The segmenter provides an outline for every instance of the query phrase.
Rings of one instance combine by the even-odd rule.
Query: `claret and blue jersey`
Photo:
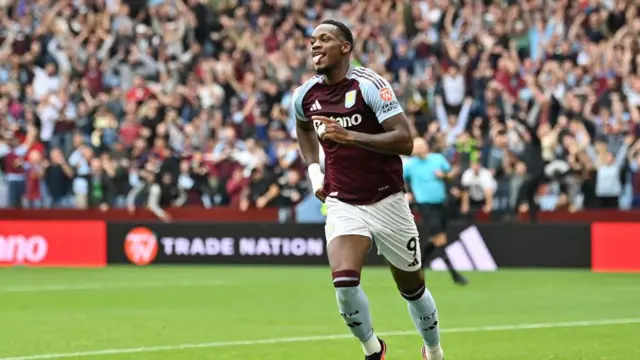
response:
[[[384,132],[381,123],[403,111],[391,87],[387,81],[370,69],[361,67],[351,67],[343,80],[334,84],[325,84],[323,76],[318,75],[308,80],[294,92],[293,101],[296,117],[302,121],[309,121],[313,115],[322,115],[335,120],[348,130],[365,133],[376,134]],[[371,204],[403,190],[402,162],[399,156],[383,154],[355,146],[339,144],[329,140],[319,140],[325,153],[325,194],[353,204]],[[314,126],[317,132],[321,123],[315,121]]]

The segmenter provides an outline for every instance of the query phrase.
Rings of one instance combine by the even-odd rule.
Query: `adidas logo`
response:
[[[490,252],[486,244],[476,226],[471,226],[461,232],[459,236],[460,240],[452,243],[446,248],[446,252],[452,264],[457,270],[466,271],[470,271],[474,270],[481,271],[497,271],[497,265]],[[447,270],[443,260],[439,258],[431,261],[430,268],[433,270],[440,271]]]
[[[419,260],[416,258],[414,258],[414,259],[411,263],[406,266],[410,267],[414,267],[418,265],[419,264]]]
[[[318,100],[315,100],[315,101],[312,106],[311,105],[310,111],[317,111],[322,109],[322,108]]]

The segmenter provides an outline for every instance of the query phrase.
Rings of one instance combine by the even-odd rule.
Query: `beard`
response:
[[[317,75],[326,75],[328,72],[328,67],[326,66],[322,67],[316,67],[315,70]]]

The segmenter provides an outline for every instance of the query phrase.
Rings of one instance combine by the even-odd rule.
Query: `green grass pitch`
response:
[[[328,268],[276,267],[122,267],[102,269],[0,269],[0,360],[86,359],[123,360],[232,360],[343,360],[363,358],[359,344],[350,336],[337,311]],[[444,350],[449,360],[640,360],[640,274],[596,274],[585,271],[564,271],[504,270],[493,273],[469,273],[470,285],[462,288],[451,284],[446,273],[427,273],[428,284],[438,303]],[[389,274],[384,268],[366,268],[363,275],[363,286],[370,300],[376,329],[389,344],[388,360],[420,359],[420,340],[407,313],[406,304],[395,289]]]

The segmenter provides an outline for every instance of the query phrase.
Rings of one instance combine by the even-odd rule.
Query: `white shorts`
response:
[[[348,204],[334,198],[328,197],[325,202],[327,206],[327,216],[325,228],[325,233],[328,244],[337,237],[345,235],[359,235],[367,237],[375,241],[379,251],[390,263],[398,269],[411,272],[421,269],[421,254],[418,230],[404,193],[396,193],[376,203],[368,205],[354,205]]]

